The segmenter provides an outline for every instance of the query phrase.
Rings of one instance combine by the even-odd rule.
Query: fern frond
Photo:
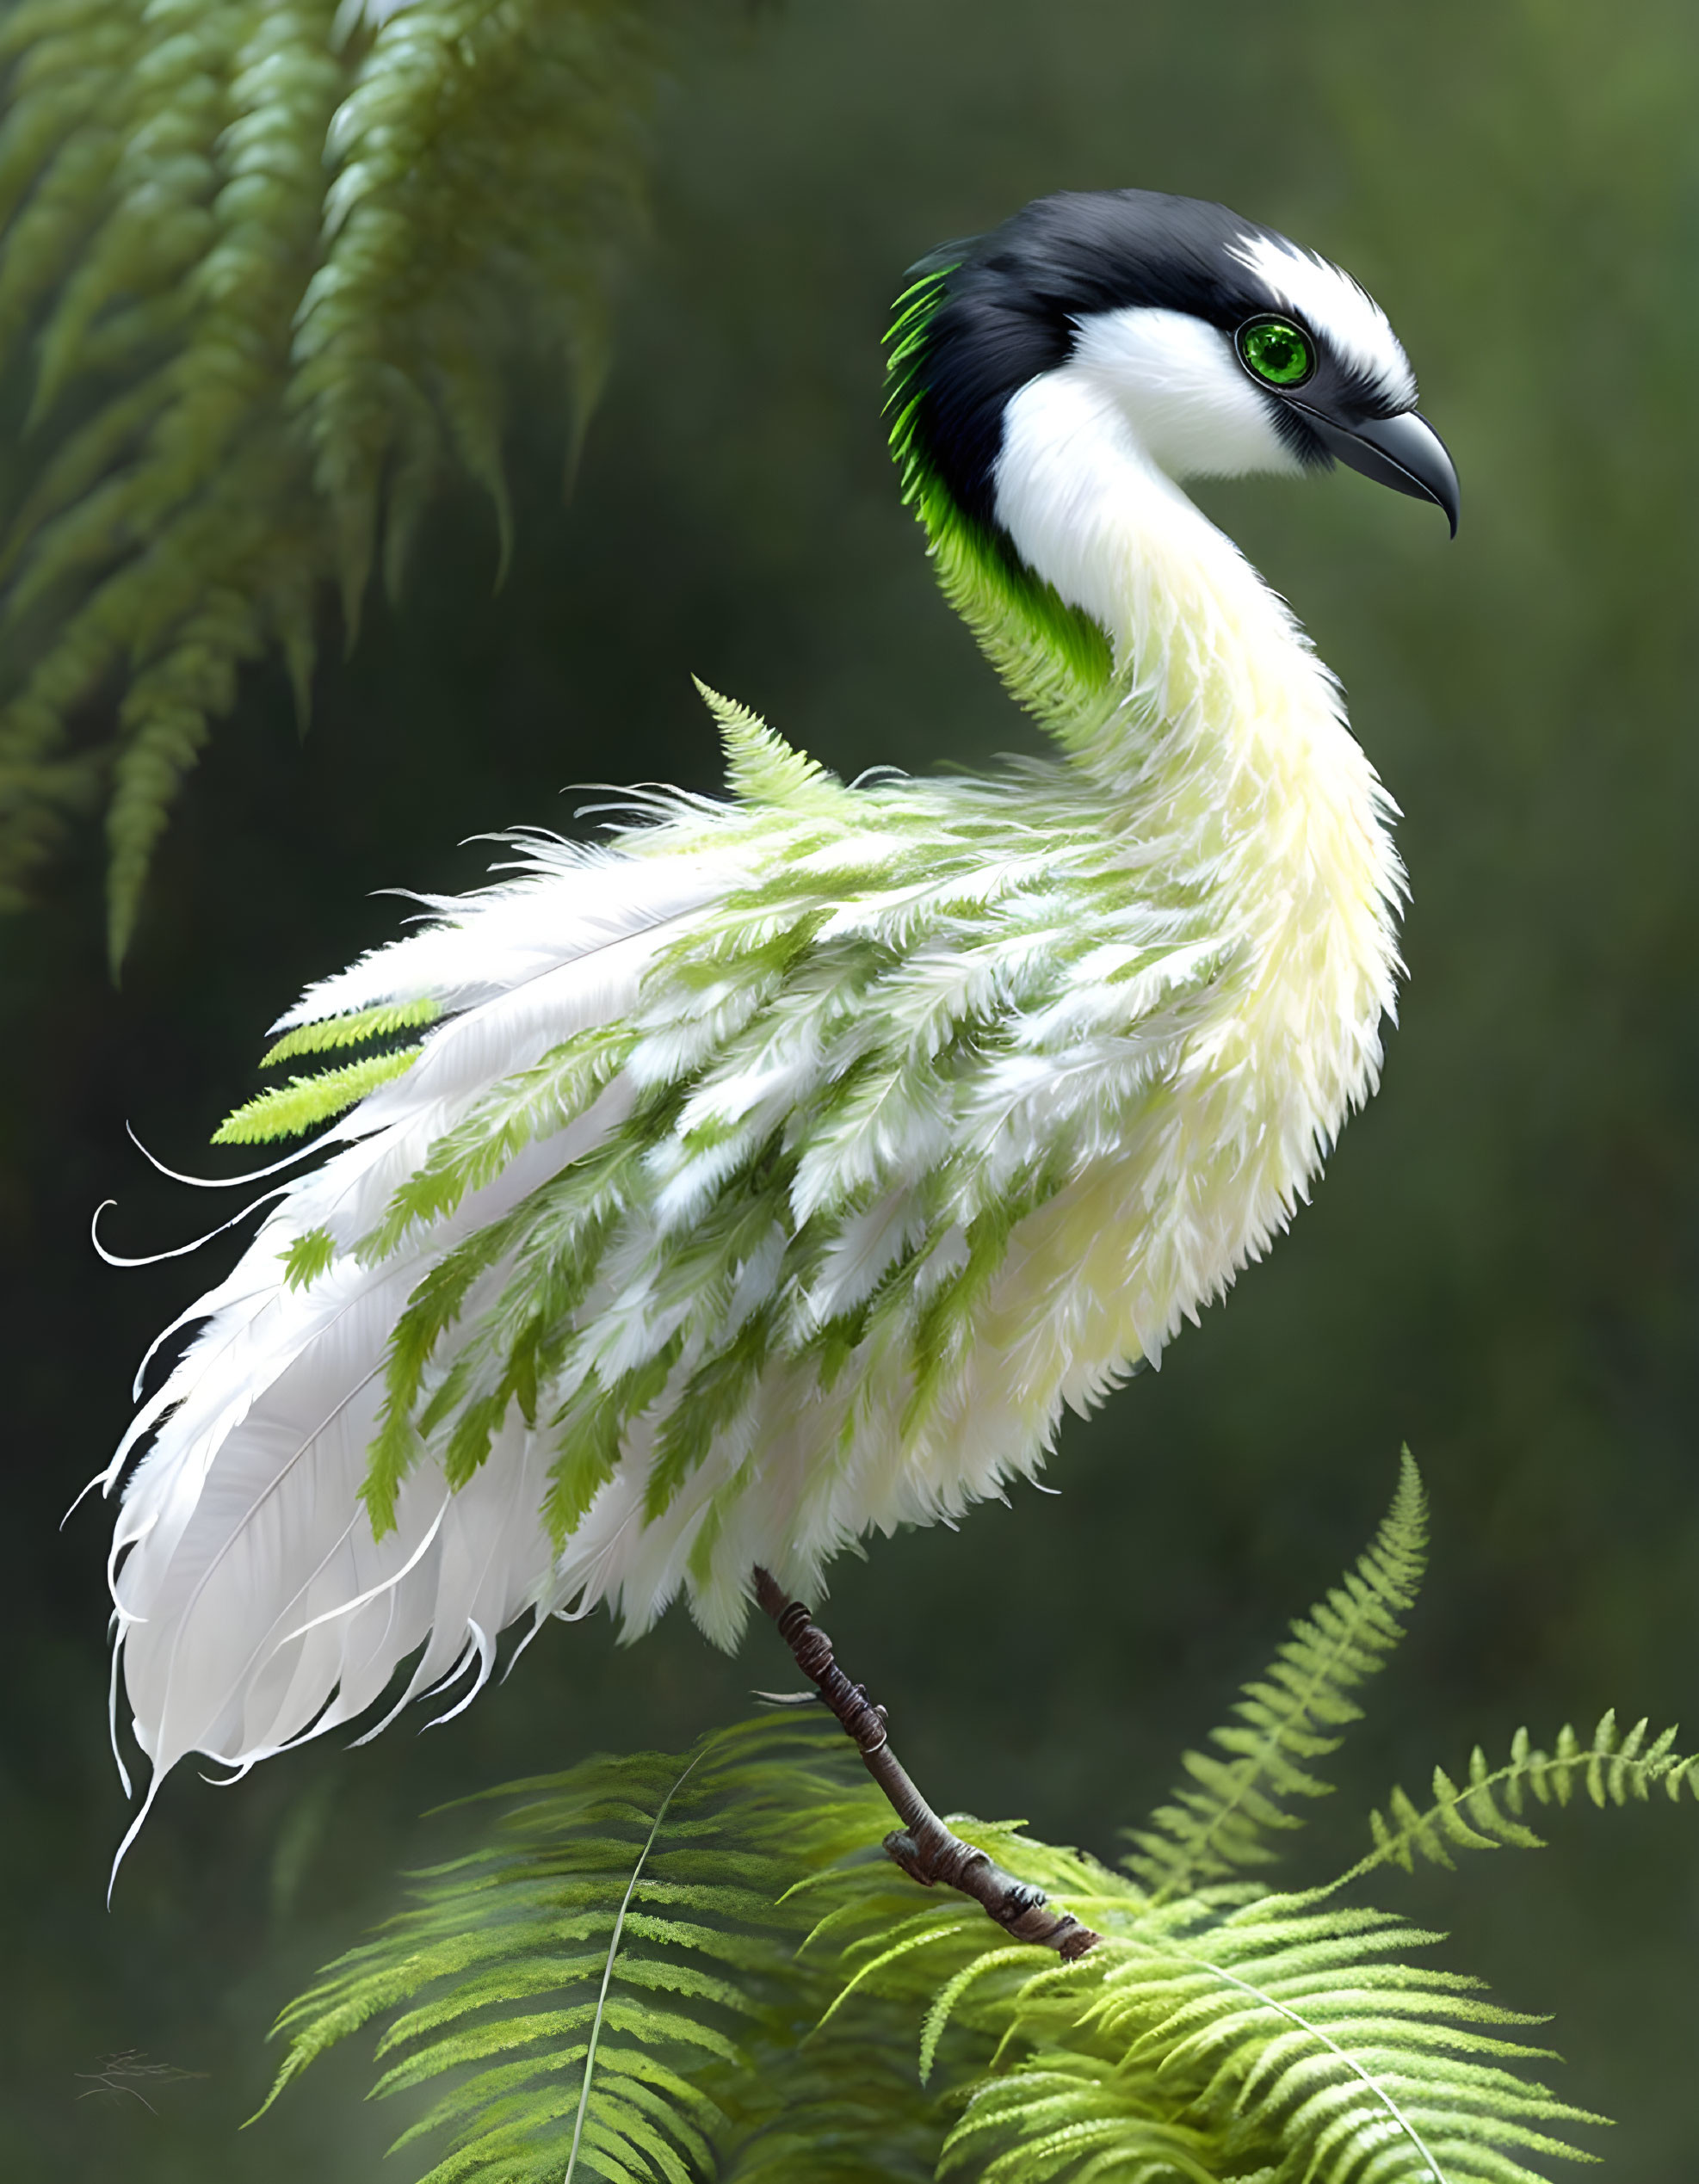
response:
[[[876,1840],[882,1808],[872,1787],[846,1786],[848,1751],[835,1738],[768,1718],[706,1737],[687,1759],[654,1753],[589,1761],[565,1775],[515,1786],[492,1845],[421,1875],[414,1905],[337,1963],[278,2020],[291,2045],[266,2105],[330,2045],[378,2016],[391,2019],[378,2051],[390,2064],[375,2088],[382,2095],[446,2078],[446,2088],[404,2139],[448,2133],[448,2151],[428,2173],[430,2180],[559,2178],[574,2165],[609,2178],[677,2184],[714,2169],[712,2146],[720,2138],[748,2140],[748,2175],[763,2174],[755,2150],[777,2122],[746,2082],[745,2049],[775,2039],[775,2021],[788,2021],[788,2048],[800,2037],[789,1965],[806,1919],[780,1901],[790,1880]]]
[[[405,1073],[417,1059],[417,1049],[408,1048],[366,1058],[336,1068],[291,1078],[287,1084],[264,1091],[233,1111],[213,1134],[213,1144],[256,1144],[299,1134],[350,1107],[382,1083]]]
[[[726,762],[728,790],[738,801],[806,810],[810,804],[829,805],[842,794],[842,783],[822,766],[790,745],[751,709],[693,678],[721,737]]]
[[[835,2021],[829,2038],[816,2030],[831,1993],[831,1974],[796,1966],[791,2005],[770,2014],[745,2045],[745,2069],[720,2092],[730,2119],[720,2142],[718,2184],[933,2184],[948,2130],[942,2101],[920,2086],[910,2045],[887,2009],[855,2010]]]
[[[263,1069],[308,1054],[315,1054],[428,1026],[441,1015],[440,1004],[430,996],[388,1003],[298,1026],[277,1039],[260,1058]]]
[[[836,1736],[766,1719],[707,1738],[687,1761],[657,1754],[593,1761],[561,1777],[514,1787],[493,1845],[424,1874],[414,1906],[337,1964],[279,2022],[293,2043],[272,2097],[326,2046],[376,2017],[387,2018],[378,2092],[441,2088],[406,2140],[446,2132],[449,2145],[427,2181],[561,2178],[571,2163],[615,2180],[787,2184],[803,2175],[839,2184],[968,2173],[987,2184],[1090,2184],[1111,2178],[1226,2184],[1536,2184],[1530,2162],[1576,2154],[1573,2130],[1597,2121],[1528,2075],[1548,2051],[1519,2036],[1534,2021],[1498,2007],[1473,1979],[1420,1961],[1436,1938],[1375,1909],[1269,1894],[1242,1880],[1165,1903],[1078,1852],[1030,1842],[1019,1828],[955,1820],[967,1839],[1066,1901],[1104,1937],[1072,1965],[1016,1946],[961,1900],[923,1891],[871,1850],[888,1817]],[[1593,1745],[1606,1802],[1611,1759],[1624,1760],[1622,1799],[1653,1750],[1613,1736]],[[1570,1775],[1585,1786],[1591,1756],[1576,1745]]]
[[[1152,2073],[1062,2049],[1038,2051],[1010,2076],[990,2078],[974,2091],[967,2113],[948,2137],[940,2164],[940,2177],[970,2167],[984,2184],[1051,2184],[1051,2180],[1111,2177],[1134,2184],[1166,2184],[1166,2180],[1185,2180],[1185,2184],[1218,2184],[1214,2144],[1208,2135],[1164,2117],[1168,2104]]]
[[[1614,1708],[1603,1715],[1586,1742],[1566,1723],[1549,1753],[1533,1745],[1525,1727],[1516,1731],[1508,1762],[1493,1769],[1479,1745],[1472,1752],[1465,1781],[1456,1782],[1439,1767],[1433,1771],[1431,1802],[1420,1808],[1399,1788],[1394,1788],[1385,1811],[1376,1808],[1369,1816],[1375,1849],[1335,1885],[1338,1886],[1388,1862],[1411,1872],[1419,1859],[1450,1869],[1458,1850],[1543,1847],[1544,1839],[1521,1818],[1530,1798],[1542,1806],[1563,1806],[1583,1793],[1598,1808],[1648,1801],[1655,1789],[1678,1804],[1684,1790],[1699,1802],[1699,1755],[1677,1755],[1673,1725],[1647,1743],[1648,1720],[1643,1717],[1625,1733],[1617,1730]]]
[[[1439,1938],[1382,1910],[1329,1899],[1375,1866],[1537,1839],[1519,1816],[1585,1795],[1598,1806],[1699,1794],[1699,1761],[1607,1713],[1585,1743],[1566,1727],[1548,1754],[1519,1731],[1504,1768],[1474,1753],[1464,1783],[1439,1773],[1426,1810],[1396,1792],[1368,1856],[1331,1887],[1281,1895],[1240,1874],[1174,1892],[1168,1863],[1154,1887],[1008,1824],[950,1817],[963,1838],[1073,1910],[1101,1939],[1072,1963],[1019,1946],[955,1893],[924,1890],[874,1850],[890,1816],[835,1731],[763,1719],[707,1737],[691,1755],[596,1759],[563,1776],[513,1786],[494,1844],[423,1875],[414,1906],[337,1964],[279,2021],[293,2042],[271,2098],[330,2044],[383,2016],[381,2092],[442,2088],[406,2137],[450,2135],[425,2184],[558,2179],[578,2167],[621,2184],[794,2184],[968,2175],[997,2184],[1541,2184],[1532,2163],[1585,2157],[1573,2134],[1604,2120],[1562,2100],[1529,2071],[1551,2054],[1522,2036],[1542,2021],[1501,2008],[1474,1979],[1424,1959]],[[1356,1710],[1346,1694],[1382,1663],[1420,1575],[1424,1509],[1407,1457],[1397,1499],[1369,1550],[1246,1694],[1270,1801],[1292,1787],[1263,1747],[1294,1773]]]
[[[1191,2082],[1188,2116],[1219,2132],[1225,2167],[1266,2162],[1280,2174],[1338,2181],[1367,2174],[1416,2183],[1436,2175],[1461,2184],[1531,2178],[1521,2156],[1573,2153],[1557,2129],[1601,2121],[1506,2066],[1546,2054],[1488,2028],[1529,2022],[1480,1998],[1475,1981],[1390,1957],[1391,1951],[1435,1940],[1381,1913],[1288,1909],[1274,1897],[1213,1920],[1189,1916],[1145,1946],[1124,1943],[1102,1967],[1103,1994],[1083,2014],[1075,1997],[1064,1997],[1077,2027],[1105,2039],[1128,2063],[1152,2064],[1166,2084]]]
[[[916,1909],[888,1877],[862,1866],[811,1885],[833,1901],[814,1940],[835,1940],[847,1988],[909,2007],[930,2049],[945,2022],[973,2037],[968,2069],[952,2075],[968,2103],[946,2147],[943,2164],[1011,2184],[1102,2176],[1218,2180],[1257,2175],[1289,2184],[1535,2184],[1527,2160],[1575,2150],[1565,2132],[1599,2119],[1563,2101],[1521,2068],[1548,2052],[1509,2035],[1531,2021],[1486,2000],[1474,1980],[1411,1960],[1435,1939],[1382,1912],[1268,1895],[1240,1882],[1159,1905],[1133,1882],[1069,1853],[955,1818],[958,1831],[1059,1895],[1105,1937],[1078,1963],[1032,1971],[1033,1959],[947,1904]]]
[[[1226,1757],[1189,1750],[1181,1761],[1188,1778],[1131,1837],[1136,1848],[1122,1860],[1160,1903],[1275,1858],[1269,1835],[1302,1825],[1287,1802],[1325,1795],[1331,1787],[1314,1773],[1315,1763],[1338,1750],[1345,1728],[1361,1718],[1361,1709],[1349,1694],[1383,1667],[1404,1633],[1398,1618],[1413,1607],[1425,1563],[1426,1504],[1419,1471],[1407,1448],[1401,1452],[1399,1481],[1388,1515],[1352,1570],[1298,1622],[1266,1669],[1244,1687],[1233,1723],[1212,1731],[1210,1740]]]
[[[368,9],[334,0],[27,0],[0,23],[7,109],[0,145],[0,366],[27,352],[34,364],[28,465],[0,537],[1,625],[18,668],[0,706],[0,896],[14,903],[72,814],[104,803],[109,848],[109,944],[115,966],[127,950],[149,866],[176,790],[250,661],[280,653],[306,707],[324,589],[336,584],[353,632],[374,557],[394,589],[423,510],[456,470],[489,493],[504,563],[511,533],[502,453],[506,391],[517,377],[571,387],[577,433],[605,369],[609,277],[640,222],[649,122],[667,55],[687,23],[675,0],[437,0]],[[72,719],[104,698],[116,699],[116,730],[103,745],[73,743]]]

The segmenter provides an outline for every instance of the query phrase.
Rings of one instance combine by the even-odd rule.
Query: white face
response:
[[[1074,352],[1064,369],[1086,379],[1112,398],[1154,465],[1175,480],[1255,473],[1297,474],[1303,466],[1275,426],[1279,397],[1258,386],[1237,356],[1233,334],[1188,313],[1166,308],[1128,306],[1078,320]],[[1415,381],[1406,358],[1379,306],[1347,275],[1327,262],[1270,238],[1247,237],[1233,253],[1267,292],[1266,311],[1290,311],[1390,411],[1409,409],[1415,402]]]
[[[1240,365],[1229,336],[1197,318],[1167,309],[1134,306],[1094,316],[1080,323],[1074,353],[1065,370],[1089,379],[1111,397],[1155,466],[1174,479],[1233,477],[1258,472],[1298,475],[1303,466],[1275,429],[1272,405]]]

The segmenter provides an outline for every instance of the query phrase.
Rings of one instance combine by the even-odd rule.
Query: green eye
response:
[[[1297,325],[1277,318],[1253,319],[1239,329],[1236,339],[1239,355],[1249,369],[1261,379],[1279,388],[1291,388],[1308,379],[1314,368],[1314,355],[1310,340]]]

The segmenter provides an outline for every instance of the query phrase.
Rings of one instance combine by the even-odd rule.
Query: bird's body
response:
[[[863,1532],[950,1515],[1041,1462],[1066,1404],[1084,1410],[1166,1340],[1283,1225],[1350,1109],[1374,1089],[1393,987],[1399,871],[1376,776],[1345,725],[1337,688],[1280,602],[1173,483],[1189,432],[1178,356],[1265,468],[1303,462],[1232,384],[1233,337],[1189,312],[1217,357],[1136,291],[1042,319],[1047,364],[974,318],[1011,278],[986,244],[926,270],[897,330],[897,441],[951,594],[1062,750],[979,780],[836,781],[738,709],[716,701],[731,762],[729,801],[654,797],[642,820],[590,848],[528,836],[512,876],[481,895],[427,904],[430,923],[310,991],[279,1027],[292,1053],[405,1032],[413,1043],[244,1110],[228,1134],[258,1138],[366,1093],[331,1129],[331,1157],[284,1192],[232,1277],[192,1309],[206,1323],[120,1450],[155,1434],[121,1508],[114,1582],[126,1688],[156,1777],[191,1749],[238,1767],[368,1710],[416,1651],[408,1694],[474,1665],[482,1682],[505,1624],[608,1600],[639,1631],[682,1589],[712,1638],[736,1638],[757,1564],[799,1587]],[[1323,299],[1381,376],[1359,416],[1402,427],[1414,392],[1385,321],[1344,276],[1214,207],[1264,260],[1251,299],[1326,341]],[[992,239],[1023,281],[1072,248],[1101,268],[1103,219],[1138,225],[1185,201],[1047,200]],[[987,456],[977,446],[993,352],[1004,375]],[[1159,336],[1158,366],[1129,396],[1127,361]]]

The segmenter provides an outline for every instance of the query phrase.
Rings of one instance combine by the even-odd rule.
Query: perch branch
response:
[[[924,1885],[947,1885],[978,1902],[990,1917],[1017,1940],[1051,1948],[1069,1962],[1084,1954],[1101,1939],[1071,1914],[1051,1909],[1042,1890],[1019,1879],[955,1835],[927,1803],[889,1747],[886,1713],[837,1664],[829,1639],[803,1604],[789,1600],[768,1570],[757,1567],[754,1573],[757,1602],[775,1621],[801,1671],[817,1687],[820,1698],[856,1744],[868,1771],[904,1825],[884,1838],[886,1853],[910,1876]]]

